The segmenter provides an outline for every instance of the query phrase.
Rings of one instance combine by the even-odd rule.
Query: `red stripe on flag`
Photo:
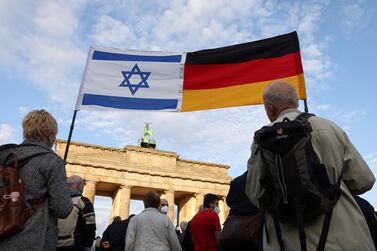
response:
[[[184,82],[183,86],[184,90],[191,90],[210,89],[226,87],[237,85],[246,84],[284,78],[296,75],[302,74],[303,70],[301,62],[300,52],[295,52],[280,57],[260,59],[250,61],[241,63],[225,64],[186,64],[184,68]]]

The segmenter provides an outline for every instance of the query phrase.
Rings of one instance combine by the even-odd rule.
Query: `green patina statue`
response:
[[[150,123],[145,123],[144,132],[144,136],[138,140],[138,146],[144,147],[147,148],[151,148],[155,149],[156,147],[156,142],[153,138],[152,140],[151,137],[153,133],[152,129],[150,125]]]

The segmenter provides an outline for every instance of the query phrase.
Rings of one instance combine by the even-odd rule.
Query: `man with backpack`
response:
[[[251,156],[248,162],[248,172],[246,192],[251,202],[259,208],[265,215],[263,236],[264,250],[320,250],[333,251],[337,250],[348,251],[360,250],[367,251],[375,249],[367,223],[352,195],[364,193],[372,188],[375,179],[373,174],[344,131],[332,122],[309,114],[301,113],[297,110],[298,106],[298,99],[294,88],[284,81],[277,81],[267,87],[263,96],[266,113],[272,124],[262,128],[255,133]]]
[[[72,209],[72,205],[67,186],[65,167],[64,161],[51,149],[54,144],[58,128],[56,121],[51,114],[44,110],[35,110],[25,116],[22,123],[24,143],[17,145],[4,145],[0,147],[0,250],[13,251],[27,250],[32,251],[48,251],[55,250],[57,245],[57,217],[63,218],[68,216]]]

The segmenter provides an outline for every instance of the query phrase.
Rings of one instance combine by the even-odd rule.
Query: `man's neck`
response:
[[[301,112],[296,108],[288,108],[283,110],[279,113],[279,114],[277,118],[277,119],[289,113],[294,112]]]

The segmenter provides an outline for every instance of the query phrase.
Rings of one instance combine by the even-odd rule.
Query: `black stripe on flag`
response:
[[[222,64],[239,63],[259,59],[278,57],[299,51],[299,43],[296,31],[290,33],[266,39],[246,43],[223,47],[192,52],[187,53],[186,58],[186,64]]]

